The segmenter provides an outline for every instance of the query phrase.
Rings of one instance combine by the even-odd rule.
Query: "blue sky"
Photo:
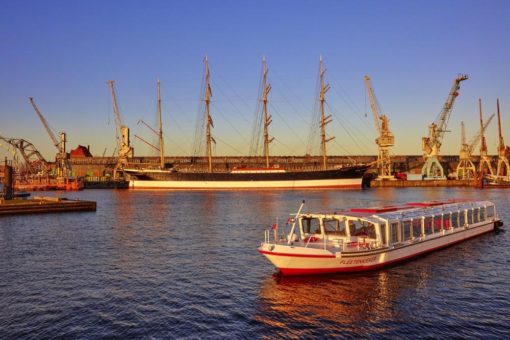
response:
[[[464,72],[471,77],[462,84],[443,147],[443,154],[457,154],[460,146],[460,120],[466,121],[468,138],[478,131],[478,97],[484,100],[486,116],[495,111],[496,98],[500,98],[505,134],[510,123],[510,43],[510,2],[504,1],[88,1],[5,1],[0,2],[0,135],[24,138],[34,143],[49,160],[54,154],[50,141],[28,101],[32,95],[54,131],[67,131],[70,149],[79,144],[90,145],[93,155],[111,154],[115,147],[114,123],[107,80],[115,80],[122,117],[133,133],[153,141],[150,131],[137,123],[139,119],[156,124],[156,79],[161,79],[167,155],[190,155],[195,130],[203,68],[202,59],[207,54],[210,62],[213,96],[212,113],[215,123],[216,155],[236,155],[248,153],[256,107],[262,56],[266,56],[272,88],[269,109],[274,121],[270,133],[277,138],[272,147],[272,154],[300,155],[305,153],[316,97],[319,55],[323,56],[327,70],[326,77],[332,88],[328,93],[328,111],[334,113],[334,122],[328,126],[328,134],[337,138],[328,146],[331,154],[376,154],[375,131],[363,84],[363,75],[370,74],[378,99],[396,137],[395,154],[421,154],[421,137],[427,133],[427,126],[439,113],[455,76]],[[152,150],[132,137],[136,155],[153,155]],[[490,127],[489,148],[495,154],[496,128]]]

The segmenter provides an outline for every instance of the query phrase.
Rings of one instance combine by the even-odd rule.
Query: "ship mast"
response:
[[[267,83],[267,72],[268,74],[267,64],[265,58],[263,58],[263,84],[264,86],[262,100],[263,104],[264,116],[264,130],[263,134],[264,138],[264,156],[266,160],[266,167],[269,167],[269,145],[275,138],[269,138],[269,134],[268,129],[269,125],[272,123],[272,119],[271,115],[268,115],[267,110],[268,93],[269,93],[271,89],[271,85]]]
[[[507,178],[510,177],[510,164],[507,157],[507,150],[504,141],[502,133],[501,121],[500,112],[499,99],[497,99],[497,104],[498,126],[499,139],[498,152],[498,160],[496,174],[498,176],[503,176],[503,172]]]
[[[479,102],[480,124],[480,136],[481,140],[480,145],[480,157],[479,170],[482,175],[485,175],[485,169],[487,169],[490,175],[493,175],[493,168],[490,160],[488,156],[488,150],[486,140],[484,133],[484,127],[482,107],[482,101],[479,97]]]
[[[328,142],[335,138],[335,137],[326,138],[326,125],[330,123],[332,119],[331,115],[325,116],[324,106],[325,100],[325,94],[330,88],[329,84],[325,84],[324,77],[325,71],[323,64],[322,56],[320,56],[320,83],[321,87],[320,90],[320,94],[319,101],[320,99],[321,119],[320,125],[321,129],[321,146],[323,162],[323,169],[327,169],[327,150],[326,146]]]
[[[209,172],[212,172],[212,143],[216,141],[214,139],[211,135],[211,128],[214,127],[211,115],[210,114],[210,99],[212,95],[210,84],[210,76],[208,64],[208,60],[207,55],[204,60],[205,70],[205,93],[204,95],[206,123],[206,136],[207,148],[208,160]]]
[[[161,101],[160,86],[160,82],[158,78],[157,85],[157,101],[159,121],[159,142],[160,148],[159,146],[160,156],[160,165],[161,169],[164,169],[164,142],[163,137],[162,118]]]

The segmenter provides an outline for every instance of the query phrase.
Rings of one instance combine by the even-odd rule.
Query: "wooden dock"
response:
[[[0,216],[7,215],[31,214],[50,213],[72,212],[91,211],[96,211],[96,202],[92,201],[72,200],[64,198],[50,197],[37,197],[37,196],[32,199],[26,200],[15,199],[13,200],[0,200]]]

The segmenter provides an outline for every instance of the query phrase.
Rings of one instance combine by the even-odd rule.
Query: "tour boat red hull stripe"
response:
[[[287,276],[293,276],[315,274],[342,273],[356,272],[365,271],[369,271],[381,269],[385,267],[407,261],[413,258],[422,256],[435,251],[449,247],[470,239],[474,238],[478,236],[492,232],[494,230],[490,230],[485,232],[460,240],[453,242],[434,248],[418,253],[407,256],[394,260],[387,262],[377,264],[373,265],[363,266],[348,267],[330,268],[279,268],[282,273]],[[277,255],[279,254],[271,253],[271,255]]]

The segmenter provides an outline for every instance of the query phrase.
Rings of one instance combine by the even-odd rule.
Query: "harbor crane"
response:
[[[488,150],[484,132],[485,132],[483,126],[484,126],[482,108],[482,102],[480,98],[479,100],[480,125],[480,154],[479,171],[482,175],[488,175],[493,176],[494,174],[493,168],[492,166],[491,159],[488,155]],[[494,113],[493,115],[490,117],[494,117]]]
[[[469,77],[466,75],[459,75],[454,81],[449,93],[448,97],[440,113],[434,122],[429,125],[429,136],[422,138],[422,148],[424,152],[425,163],[422,168],[421,172],[422,176],[431,179],[446,179],[443,168],[438,159],[442,142],[447,126],[450,117],[452,112],[454,102],[458,95],[458,91],[460,88],[460,83]]]
[[[462,141],[461,149],[459,155],[459,163],[456,171],[457,179],[463,179],[463,180],[475,178],[476,174],[476,168],[472,160],[472,154],[475,148],[480,141],[485,131],[490,124],[495,115],[493,113],[486,122],[482,125],[479,133],[473,137],[469,143],[466,142],[465,130],[465,126],[463,120],[461,123],[461,143]]]
[[[510,177],[510,165],[508,160],[509,152],[508,148],[505,145],[504,140],[502,135],[501,120],[500,112],[499,99],[497,99],[497,104],[498,126],[499,139],[498,148],[498,159],[496,175],[499,177],[506,177],[508,181]]]
[[[28,98],[35,111],[37,115],[41,121],[47,132],[53,144],[56,148],[58,152],[56,156],[56,163],[57,177],[68,177],[71,171],[71,168],[68,155],[66,151],[66,146],[67,140],[65,131],[60,133],[60,142],[57,138],[49,126],[49,125],[37,106],[32,96]]]
[[[378,172],[379,174],[378,179],[393,179],[392,172],[392,166],[390,154],[390,147],[394,146],[394,136],[389,127],[389,120],[387,116],[383,114],[380,114],[380,107],[378,104],[369,76],[365,74],[365,84],[368,94],[371,108],[376,128],[380,136],[375,141],[379,149],[377,162],[378,166]]]
[[[133,149],[130,145],[130,132],[128,127],[123,124],[118,106],[113,80],[109,80],[108,83],[111,91],[113,110],[115,119],[116,129],[116,135],[117,147],[118,153],[117,162],[114,168],[114,178],[118,178],[118,172],[122,170],[128,163],[128,158],[132,158],[134,153]]]
[[[1,136],[0,135],[0,139],[14,148],[20,153],[23,158],[25,162],[25,168],[28,174],[33,175],[43,174],[44,175],[48,174],[50,166],[44,157],[40,153],[34,145],[28,141],[23,139],[15,138],[9,138]]]

